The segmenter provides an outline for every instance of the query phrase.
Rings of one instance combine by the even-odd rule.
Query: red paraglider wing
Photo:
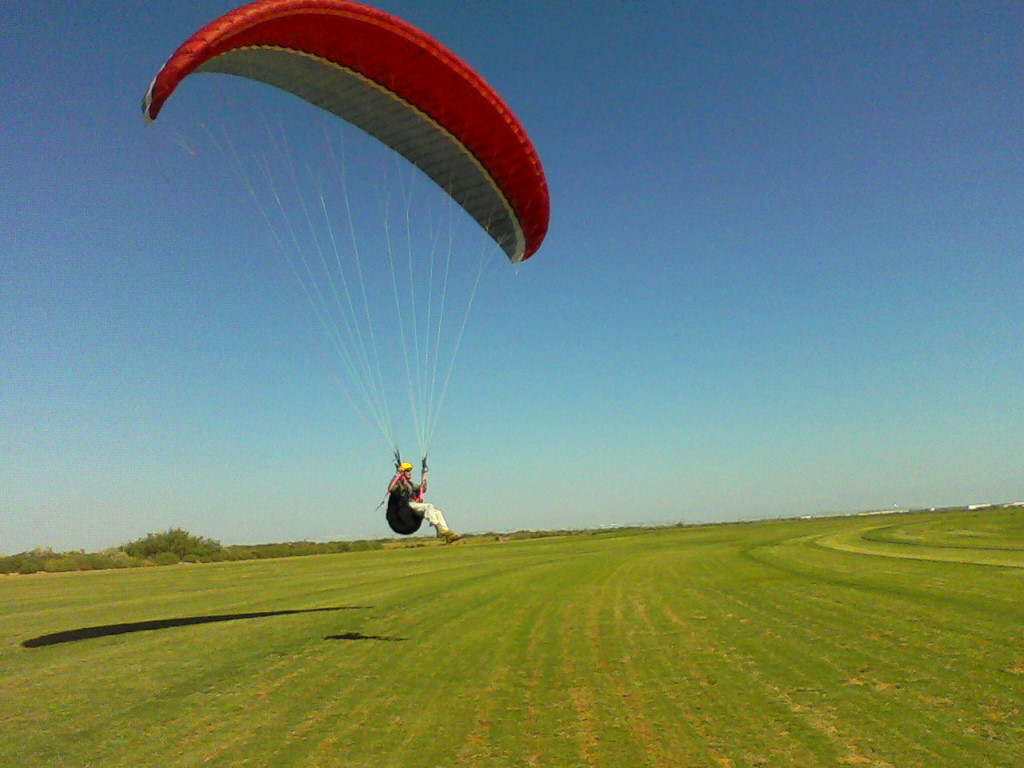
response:
[[[204,27],[181,46],[157,74],[142,104],[147,120],[154,120],[176,87],[193,72],[221,72],[254,79],[286,90],[360,127],[408,159],[438,184],[488,232],[514,263],[535,254],[546,234],[550,215],[548,187],[538,155],[524,128],[501,97],[472,68],[430,36],[391,15],[347,0],[262,0],[238,8]]]

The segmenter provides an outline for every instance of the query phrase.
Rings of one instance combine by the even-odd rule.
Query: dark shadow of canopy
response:
[[[193,625],[309,613],[364,609],[368,606],[340,606],[332,607],[255,612],[198,616],[172,618],[85,627],[48,634],[24,641],[20,644],[26,648],[35,648],[95,638]]]
[[[406,640],[406,638],[388,636],[374,635],[367,635],[357,632],[346,632],[338,634],[326,636],[324,640],[372,640],[392,642],[401,642]]]

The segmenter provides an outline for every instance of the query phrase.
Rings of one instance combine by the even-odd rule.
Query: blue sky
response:
[[[1024,9],[1017,3],[810,3],[394,2],[376,4],[436,36],[480,71],[517,111],[543,159],[551,190],[553,223],[542,250],[518,271],[499,272],[473,314],[431,453],[432,497],[458,531],[585,527],[643,522],[735,520],[900,506],[936,506],[1024,499],[1024,101]],[[0,264],[0,553],[38,547],[98,549],[178,525],[226,543],[383,536],[387,531],[376,505],[391,470],[389,453],[339,389],[309,333],[293,291],[269,259],[250,215],[197,189],[154,126],[143,127],[138,103],[159,66],[188,35],[234,5],[210,0],[79,4],[40,0],[7,8],[0,38],[5,85],[0,93]]]

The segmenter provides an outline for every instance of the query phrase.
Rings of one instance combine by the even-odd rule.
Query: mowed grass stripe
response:
[[[599,736],[612,745],[621,744],[615,751],[621,752],[634,747],[638,753],[634,757],[625,756],[633,765],[667,766],[687,764],[692,759],[679,740],[679,729],[670,726],[664,715],[664,710],[655,707],[650,695],[651,681],[646,674],[636,675],[632,660],[636,654],[644,652],[650,644],[643,640],[638,648],[636,630],[641,630],[636,621],[635,587],[638,577],[636,570],[644,559],[631,557],[610,570],[586,606],[584,633],[586,647],[592,652],[589,668],[595,675],[589,685],[599,690]]]
[[[664,589],[652,594],[650,615],[661,622],[654,630],[655,637],[674,627],[680,641],[674,654],[661,653],[662,665],[661,677],[679,676],[671,697],[700,743],[706,745],[717,764],[812,764],[822,752],[822,744],[805,745],[809,732],[804,732],[802,741],[793,740],[793,734],[800,731],[801,722],[791,709],[766,690],[761,680],[761,671],[753,658],[741,652],[734,642],[734,627],[744,619],[724,610],[709,597],[709,585],[736,575],[716,574],[717,560],[709,558],[685,591]],[[669,586],[687,576],[687,572],[664,571],[651,582]]]
[[[650,750],[650,765],[664,766],[697,764],[721,765],[727,758],[714,737],[710,738],[703,720],[706,704],[703,696],[695,693],[694,681],[703,684],[707,679],[695,668],[688,665],[695,649],[685,636],[685,625],[679,621],[680,599],[684,602],[694,599],[694,593],[683,586],[674,568],[664,569],[664,552],[652,552],[649,556],[624,568],[617,579],[614,631],[622,638],[621,654],[612,668],[618,694],[631,708],[640,743],[659,745]],[[663,605],[661,587],[670,584],[674,610]]]
[[[1020,650],[1019,632],[1006,630],[1014,628],[1013,615],[1002,610],[1014,592],[981,594],[992,587],[993,569],[951,564],[938,565],[846,555],[839,557],[804,547],[787,551],[781,560],[790,571],[799,569],[804,557],[816,558],[823,572],[831,564],[831,584],[846,583],[847,590],[833,590],[848,603],[860,602],[854,607],[871,621],[860,633],[851,633],[835,651],[837,659],[854,664],[865,654],[864,673],[849,677],[850,701],[866,700],[862,711],[875,709],[892,728],[894,742],[904,733],[919,744],[933,744],[932,751],[954,760],[974,743],[974,735],[987,727],[975,718],[985,718],[984,712],[1011,711],[1001,693],[1018,681],[1002,673],[992,654],[1009,659]],[[965,703],[966,716],[957,723],[951,723],[946,704],[953,698]],[[971,702],[963,688],[966,675],[972,675],[977,683],[966,687],[983,696]],[[878,573],[878,563],[885,564],[885,574]],[[916,749],[908,746],[905,751],[913,755]],[[863,722],[855,713],[853,720]]]
[[[894,743],[903,735],[911,742],[904,750],[906,754],[940,754],[955,760],[969,740],[962,728],[952,727],[947,712],[927,712],[961,686],[964,674],[973,667],[965,655],[972,647],[993,650],[1005,646],[1005,615],[995,629],[988,620],[990,606],[972,606],[960,588],[988,570],[974,568],[954,579],[950,572],[963,566],[935,566],[907,561],[895,562],[866,557],[825,555],[806,546],[788,551],[783,557],[787,567],[799,566],[804,558],[815,558],[822,568],[831,563],[831,599],[841,598],[854,612],[865,617],[861,630],[843,633],[842,644],[832,649],[835,658],[854,670],[844,682],[851,692],[846,698],[851,704],[863,702],[859,710],[845,716],[856,723],[866,719],[857,712],[875,710],[890,727]],[[993,692],[1004,689],[998,680],[989,685],[977,686],[975,690]],[[879,573],[878,564],[884,564],[886,573]]]
[[[737,598],[736,592],[782,589],[782,583],[767,570],[747,561],[721,562],[716,558],[701,572],[699,608],[690,619],[701,632],[704,646],[696,649],[696,664],[706,672],[704,732],[716,735],[723,753],[740,756],[746,764],[835,764],[849,751],[829,714],[822,705],[820,680],[804,666],[808,660],[800,643],[789,647],[787,628],[775,612],[753,611],[749,600]]]
[[[893,729],[886,739],[906,753],[919,750],[919,737],[897,726],[884,698],[876,698],[861,707],[862,694],[872,696],[893,686],[883,681],[872,685],[863,678],[902,679],[901,671],[886,660],[884,650],[864,642],[873,630],[869,615],[854,603],[846,614],[829,616],[827,622],[816,622],[804,613],[805,605],[797,594],[785,603],[772,601],[766,604],[734,595],[720,595],[723,608],[737,622],[732,648],[749,660],[751,683],[797,712],[806,714],[810,724],[825,735],[834,760],[860,761],[870,754],[874,734]],[[794,621],[790,610],[804,621]]]

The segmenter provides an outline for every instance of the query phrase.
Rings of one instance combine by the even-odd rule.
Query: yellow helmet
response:
[[[400,471],[409,471],[413,469],[413,465],[410,463],[402,463],[400,466]]]

